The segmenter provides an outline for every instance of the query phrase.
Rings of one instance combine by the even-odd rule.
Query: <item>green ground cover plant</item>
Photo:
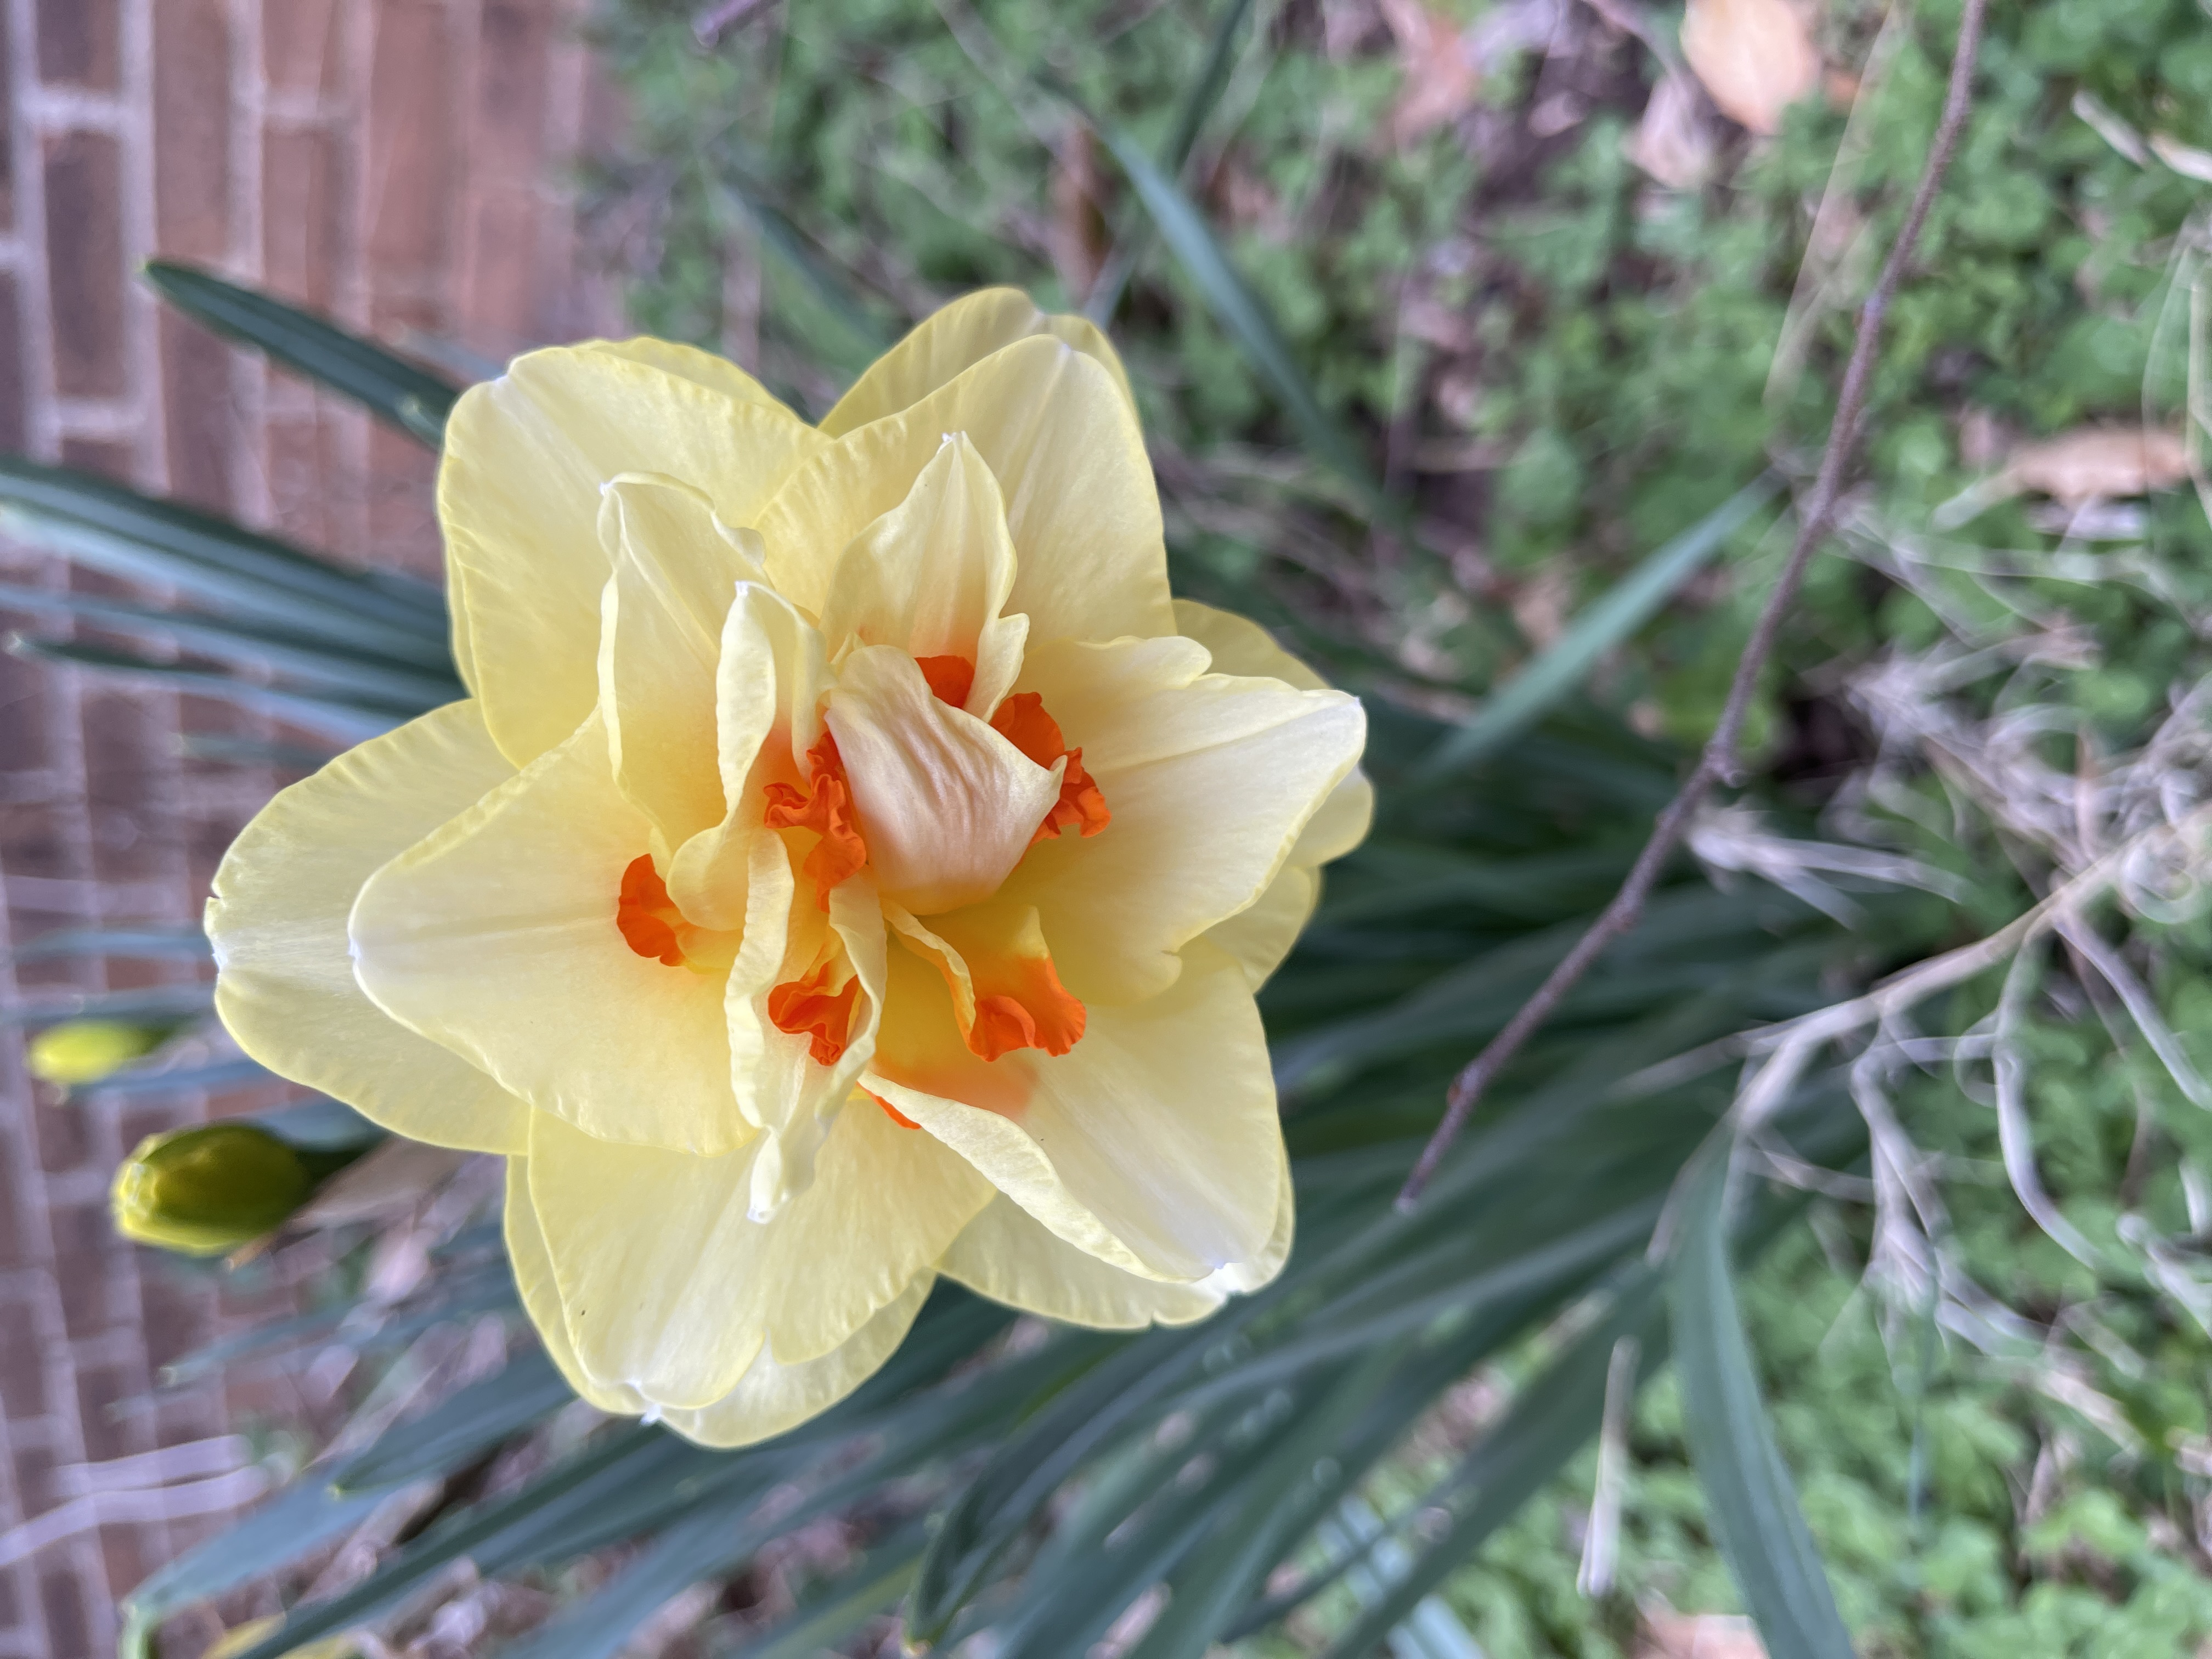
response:
[[[1959,8],[1831,7],[1819,35],[1839,77],[1757,141],[1698,105],[1666,183],[1638,160],[1679,19],[1626,6],[902,0],[757,11],[706,44],[690,6],[620,0],[599,36],[632,102],[633,145],[590,183],[644,328],[726,349],[811,414],[899,329],[956,291],[1001,281],[1109,325],[1146,410],[1179,587],[1261,617],[1369,700],[1383,817],[1264,999],[1299,1190],[1300,1243],[1283,1280],[1204,1327],[1124,1338],[1036,1329],[945,1291],[882,1376],[805,1430],[735,1454],[580,1414],[520,1330],[479,1170],[416,1178],[400,1210],[320,1228],[341,1262],[326,1308],[191,1364],[290,1363],[338,1343],[362,1359],[350,1425],[273,1505],[134,1593],[132,1651],[196,1603],[288,1615],[244,1650],[260,1659],[364,1625],[400,1641],[459,1620],[529,1659],[614,1656],[650,1618],[697,1652],[796,1653],[989,1633],[997,1655],[1416,1652],[1431,1607],[1492,1656],[1669,1654],[1683,1617],[1752,1608],[1772,1656],[2186,1653],[2207,1639],[2212,934],[2203,908],[2211,534],[2189,477],[2204,422],[2212,18],[2185,2],[1996,7],[1966,141],[1891,321],[1856,483],[1765,683],[1744,787],[1700,814],[1646,915],[1509,1069],[1418,1208],[1391,1204],[1449,1083],[1607,899],[1717,714],[1817,456],[1860,298],[1926,158]],[[234,757],[295,766],[455,696],[441,599],[72,474],[8,461],[0,501],[32,534],[184,596],[163,613],[48,594],[84,631],[22,648],[267,708],[291,723],[283,745]],[[150,272],[169,301],[434,445],[456,389],[404,359],[198,272]],[[13,1011],[189,1024],[205,991],[161,1003]],[[1480,60],[1442,89],[1417,43],[1449,37]],[[377,1133],[326,1115],[310,1127],[372,1166]],[[2081,434],[2128,430],[2125,442],[2084,489]],[[161,1053],[95,1086],[159,1088],[178,1062]]]

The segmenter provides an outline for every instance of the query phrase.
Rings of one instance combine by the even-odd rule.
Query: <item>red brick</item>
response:
[[[87,1462],[105,1462],[127,1455],[138,1449],[124,1413],[130,1401],[145,1392],[145,1378],[135,1378],[119,1364],[89,1366],[80,1364],[76,1370],[77,1413]]]
[[[269,132],[264,140],[264,284],[274,291],[319,311],[333,308],[343,206],[337,187],[336,139],[327,131],[310,129]]]
[[[114,440],[72,437],[62,441],[60,459],[65,466],[98,474],[129,483],[135,471],[136,453],[130,444]],[[87,586],[82,578],[88,575],[95,577],[98,591],[114,592],[120,596],[135,597],[125,585],[97,577],[97,573],[73,572],[74,584],[82,590]]]
[[[448,9],[441,0],[387,0],[378,9],[369,76],[367,140],[368,155],[365,251],[373,284],[423,297],[435,283],[447,252],[453,187],[467,159],[456,148],[450,68],[455,60]]]
[[[230,246],[231,196],[229,83],[233,45],[225,0],[155,0],[154,15],[154,149],[156,237],[159,252],[169,257],[208,261],[223,259]],[[279,15],[289,9],[281,4],[270,9]]]
[[[545,266],[538,244],[539,204],[534,192],[514,188],[471,192],[467,252],[460,277],[460,310],[470,339],[488,344],[501,354],[535,343]]]
[[[54,1474],[58,1460],[43,1446],[17,1445],[13,1456],[15,1485],[21,1509],[27,1516],[41,1513],[64,1500]]]
[[[240,415],[233,398],[231,350],[221,340],[182,315],[165,308],[159,323],[169,495],[226,515],[232,509],[231,457],[241,437]]]
[[[21,453],[26,447],[26,396],[19,285],[13,273],[0,273],[0,453]],[[0,120],[0,135],[4,135],[8,124]],[[6,166],[5,154],[0,154],[0,168]],[[4,151],[4,136],[0,136],[0,151]]]
[[[174,846],[173,813],[167,811],[162,783],[172,750],[167,711],[161,700],[148,697],[112,678],[87,677],[79,708],[84,739],[85,793],[95,874],[113,881],[158,880],[170,872]],[[110,985],[117,990],[133,989],[166,976],[158,964],[118,962],[110,966]],[[121,642],[125,649],[145,650],[145,641]]]
[[[0,1347],[0,1409],[9,1422],[22,1422],[45,1416],[50,1408],[46,1371],[47,1358],[41,1345],[33,1340],[33,1321],[31,1308],[21,1301],[0,1304],[0,1319],[4,1319],[9,1337]],[[25,1179],[29,1173],[0,1170],[12,1179]]]
[[[118,84],[118,0],[36,0],[37,63],[40,77],[45,82],[111,91]]]
[[[94,1638],[87,1617],[84,1589],[77,1577],[58,1563],[43,1567],[38,1577],[40,1601],[47,1629],[48,1651],[57,1659],[82,1655],[89,1659],[94,1651]]]
[[[342,21],[345,11],[337,0],[283,0],[262,7],[264,71],[270,89],[282,92],[332,93],[340,88],[343,70]]]
[[[150,1539],[143,1529],[134,1527],[103,1527],[98,1534],[100,1551],[109,1584],[117,1594],[124,1593],[146,1578],[159,1557],[149,1557]]]
[[[546,166],[544,149],[548,94],[548,58],[556,24],[550,8],[539,0],[482,0],[477,58],[478,69],[468,159],[471,181],[494,185],[517,184],[536,186]]]
[[[431,494],[435,471],[435,459],[413,441],[380,426],[371,430],[368,507],[368,555],[373,562],[409,570],[434,580],[442,574],[442,555]]]
[[[120,1311],[109,1307],[107,1264],[110,1255],[128,1249],[116,1238],[104,1206],[75,1205],[50,1212],[50,1228],[55,1248],[56,1272],[66,1334],[72,1341],[107,1331]],[[61,1109],[77,1113],[82,1108]]]
[[[91,1158],[92,1147],[85,1111],[81,1105],[64,1103],[40,1105],[33,1112],[41,1165],[48,1172],[63,1173],[85,1167]],[[103,1237],[83,1228],[81,1210],[50,1210],[50,1223],[58,1254],[63,1250],[63,1233],[69,1232],[73,1244],[90,1242],[95,1247],[105,1243]]]
[[[318,410],[311,410],[298,416],[268,420],[264,428],[268,486],[274,526],[286,538],[312,549],[329,549],[334,543],[333,483],[343,467],[333,444],[332,423]]]
[[[125,275],[118,217],[120,198],[118,146],[113,138],[89,132],[74,132],[48,141],[45,152],[46,240],[52,319],[55,380],[64,396],[120,396],[128,386],[124,328]]]

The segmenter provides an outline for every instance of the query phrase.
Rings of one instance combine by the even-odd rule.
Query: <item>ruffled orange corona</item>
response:
[[[1121,365],[1097,331],[995,290],[947,307],[873,367],[816,428],[726,362],[649,339],[533,352],[461,398],[448,423],[440,494],[464,700],[364,744],[276,799],[231,849],[210,907],[222,1014],[249,1053],[407,1136],[507,1158],[507,1238],[522,1297],[556,1363],[586,1399],[723,1446],[769,1436],[841,1399],[893,1352],[939,1275],[1040,1316],[1121,1329],[1196,1319],[1278,1272],[1291,1237],[1291,1184],[1254,995],[1311,913],[1322,866],[1358,842],[1369,816],[1361,712],[1243,619],[1169,597],[1157,497]]]

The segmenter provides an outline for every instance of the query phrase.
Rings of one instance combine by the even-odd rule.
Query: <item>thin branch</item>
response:
[[[1637,926],[1646,901],[1703,801],[1717,782],[1739,781],[1741,732],[1757,686],[1813,557],[1832,521],[1856,441],[1886,315],[1911,258],[1972,106],[1972,88],[1987,0],[1966,0],[1945,102],[1927,163],[1893,248],[1871,294],[1863,305],[1828,441],[1788,561],[1758,617],[1736,671],[1720,720],[1691,775],[1663,811],[1620,891],[1573,948],[1508,1024],[1456,1078],[1449,1094],[1446,1112],[1398,1196],[1401,1211],[1412,1208],[1487,1088],[1614,940]]]

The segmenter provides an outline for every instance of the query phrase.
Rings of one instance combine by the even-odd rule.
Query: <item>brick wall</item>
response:
[[[596,145],[611,115],[574,26],[585,0],[0,0],[0,450],[94,469],[346,556],[434,573],[430,459],[416,447],[160,310],[131,273],[154,252],[212,264],[395,340],[414,331],[488,356],[614,328],[611,283],[592,275],[562,185],[568,161]],[[155,1396],[152,1370],[243,1310],[211,1285],[115,1241],[104,1218],[109,1172],[137,1136],[206,1114],[206,1099],[70,1106],[32,1091],[13,1037],[0,1034],[0,1535],[83,1489],[86,1467],[213,1436],[289,1407],[282,1379]],[[0,951],[57,927],[195,917],[222,847],[273,785],[268,773],[182,758],[179,731],[252,731],[253,721],[223,706],[0,661]],[[115,1598],[218,1518],[185,1516],[80,1531],[0,1571],[0,1659],[69,1659],[113,1651]],[[191,970],[162,963],[0,963],[0,1003],[58,987],[126,989]],[[0,581],[106,586],[27,550],[0,544]]]

